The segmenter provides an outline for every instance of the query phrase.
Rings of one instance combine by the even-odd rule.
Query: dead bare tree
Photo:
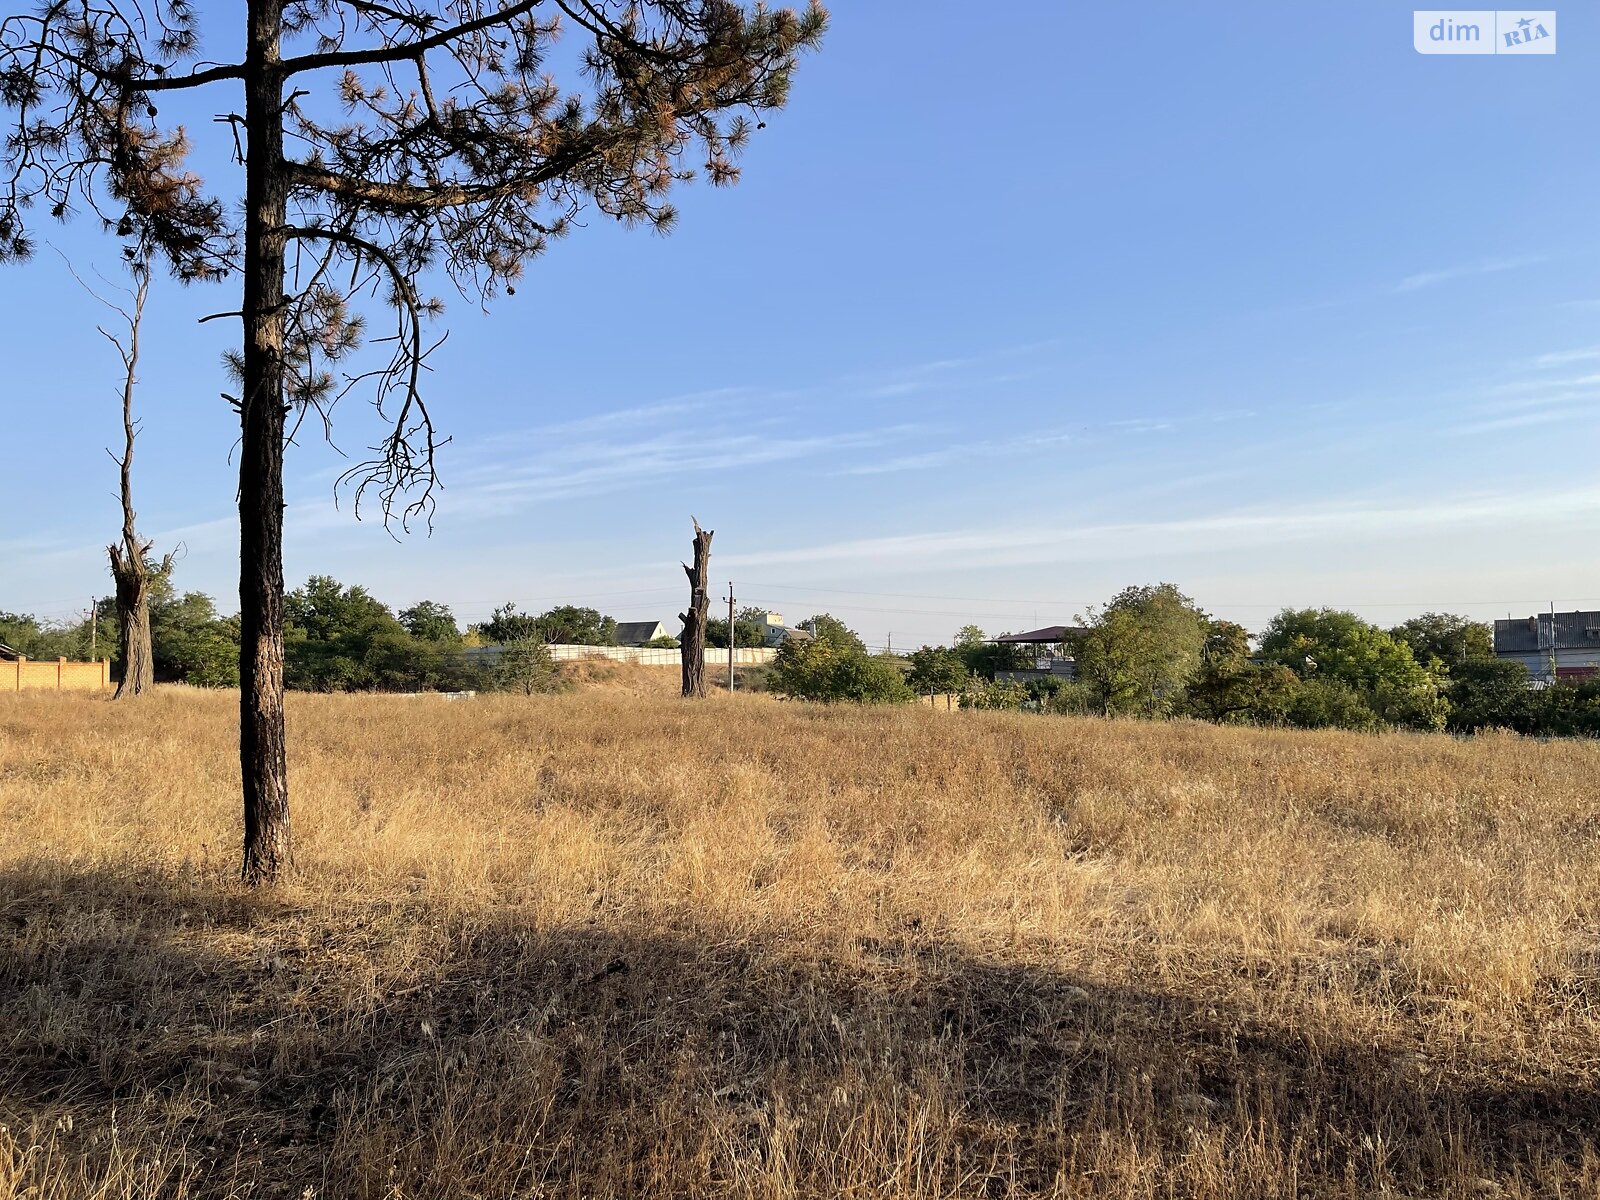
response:
[[[708,581],[710,547],[714,531],[703,530],[696,519],[691,518],[694,524],[693,565],[683,564],[692,589],[688,611],[679,615],[683,625],[681,642],[682,670],[682,696],[690,698],[704,698],[706,694],[705,673],[706,632],[709,604]]]
[[[241,322],[239,440],[241,716],[245,880],[271,881],[291,859],[283,696],[283,472],[285,447],[311,413],[328,429],[333,405],[354,386],[367,385],[386,426],[370,457],[347,473],[357,511],[370,490],[387,520],[427,519],[434,505],[436,429],[420,385],[439,341],[424,332],[442,306],[423,294],[424,278],[441,271],[463,292],[485,300],[519,281],[526,263],[569,229],[587,204],[622,222],[671,227],[670,186],[691,176],[684,158],[698,148],[712,184],[736,181],[735,158],[766,110],[783,105],[799,53],[819,43],[827,16],[815,3],[803,12],[715,0],[247,0],[242,44],[230,62],[197,63],[201,21],[191,0],[42,0],[34,11],[0,19],[0,106],[14,110],[0,171],[0,261],[31,252],[24,216],[36,204],[62,219],[83,206],[120,237],[154,247],[183,281],[213,280],[242,270]],[[239,86],[240,107],[218,118],[245,176],[239,222],[186,165],[187,134],[157,125],[159,96],[217,84]],[[374,364],[335,376],[330,368],[362,345],[364,306],[375,303],[394,323]],[[551,72],[552,50],[564,24],[578,31],[582,51],[561,61],[576,72],[577,86],[566,91]]]
[[[154,543],[138,535],[132,493],[132,464],[138,428],[134,408],[142,324],[150,285],[150,255],[136,250],[127,260],[133,287],[124,291],[128,298],[126,306],[108,298],[85,281],[68,262],[68,269],[86,293],[122,318],[127,339],[98,325],[97,330],[116,350],[124,368],[120,397],[123,434],[122,454],[107,451],[119,469],[119,496],[122,519],[121,540],[107,546],[113,580],[122,675],[113,699],[131,699],[150,691],[154,684],[154,657],[149,608],[150,579],[170,572],[175,555],[168,553],[157,564],[149,558]]]
[[[149,558],[154,543],[138,535],[132,493],[132,464],[138,427],[133,414],[141,326],[150,283],[149,258],[136,258],[129,267],[134,280],[130,309],[112,306],[124,318],[128,330],[126,343],[101,327],[100,331],[117,350],[125,367],[121,401],[124,438],[122,456],[112,455],[119,468],[119,494],[122,516],[122,540],[107,547],[114,582],[122,676],[113,699],[131,699],[150,691],[154,685],[154,653],[150,627],[149,586],[153,575],[164,575],[172,569],[173,555],[169,552],[155,565]]]

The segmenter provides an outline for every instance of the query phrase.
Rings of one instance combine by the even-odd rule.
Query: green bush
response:
[[[1361,731],[1372,731],[1380,728],[1383,722],[1359,690],[1342,680],[1331,678],[1316,678],[1303,682],[1292,695],[1285,714],[1286,722],[1296,727],[1309,729],[1334,728]]]
[[[825,702],[902,703],[916,699],[899,662],[885,657],[867,655],[866,651],[820,638],[816,640],[788,639],[780,646],[771,669],[771,685],[776,692],[796,698]]]

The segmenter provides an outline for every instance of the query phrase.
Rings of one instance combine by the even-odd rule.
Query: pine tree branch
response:
[[[188,89],[228,79],[243,79],[245,72],[244,64],[222,64],[183,76],[169,76],[132,77],[103,68],[52,43],[38,42],[27,48],[39,54],[47,53],[60,60],[69,63],[103,83],[110,84],[125,92],[144,93]]]
[[[505,25],[537,7],[543,0],[520,0],[509,7],[459,24],[419,40],[355,51],[335,51],[303,55],[284,60],[279,69],[285,78],[310,70],[404,61],[449,44],[461,38],[486,29]]]
[[[606,138],[592,138],[585,144],[551,158],[537,169],[510,179],[484,184],[444,184],[424,186],[360,178],[303,163],[285,164],[292,186],[313,189],[380,209],[394,210],[435,211],[525,196],[533,189],[561,176],[579,161],[616,143],[622,135],[615,134]]]

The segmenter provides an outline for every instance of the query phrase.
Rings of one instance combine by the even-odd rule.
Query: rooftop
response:
[[[1076,639],[1088,631],[1082,626],[1073,626],[1053,625],[1026,632],[1002,635],[994,639],[997,643],[1012,644],[1051,644]]]
[[[660,621],[628,621],[616,623],[616,639],[620,644],[649,641],[664,632]]]
[[[1494,648],[1497,654],[1526,654],[1565,649],[1600,649],[1600,612],[1577,611],[1569,613],[1539,614],[1522,619],[1497,620],[1494,625]]]

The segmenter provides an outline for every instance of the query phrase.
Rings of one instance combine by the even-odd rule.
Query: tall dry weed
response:
[[[290,710],[298,876],[282,889],[252,895],[235,886],[238,826],[231,698],[172,690],[130,707],[48,694],[0,697],[0,1197],[82,1197],[768,1197],[1594,1195],[1600,1188],[1600,749],[1592,744],[1302,733],[944,712],[811,707],[726,695],[696,705],[628,690],[539,698],[293,697]]]

